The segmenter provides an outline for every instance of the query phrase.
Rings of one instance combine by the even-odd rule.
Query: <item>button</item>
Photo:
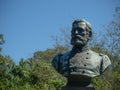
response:
[[[82,71],[82,73],[85,73],[85,71]]]
[[[89,54],[88,51],[87,54]]]
[[[73,72],[73,69],[70,69],[70,72]]]
[[[88,57],[85,58],[88,59]]]
[[[87,66],[85,63],[84,66]]]

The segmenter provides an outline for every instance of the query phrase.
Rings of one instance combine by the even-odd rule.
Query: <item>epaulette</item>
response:
[[[99,56],[103,56],[105,54],[99,53]]]

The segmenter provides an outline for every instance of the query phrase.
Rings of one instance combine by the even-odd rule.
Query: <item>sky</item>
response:
[[[21,58],[28,59],[26,58],[32,57],[34,52],[39,51],[43,51],[49,48],[53,48],[54,42],[51,36],[58,36],[61,28],[71,27],[72,22],[76,19],[82,18],[85,19],[91,23],[93,31],[99,33],[104,31],[101,30],[104,30],[103,26],[108,24],[113,18],[113,15],[115,11],[115,7],[119,5],[120,5],[120,0],[0,0],[0,34],[4,34],[5,44],[2,45],[2,54],[4,55],[8,55],[17,63],[19,62]]]

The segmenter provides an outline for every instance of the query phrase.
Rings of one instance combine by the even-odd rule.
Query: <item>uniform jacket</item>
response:
[[[52,63],[52,64],[57,71],[63,75],[67,77],[67,76],[72,75],[83,75],[91,77],[94,77],[102,74],[107,67],[111,64],[110,60],[107,55],[97,53],[89,49],[79,53],[74,54],[76,55],[71,55],[72,51],[69,51],[65,53],[56,55],[53,60]]]

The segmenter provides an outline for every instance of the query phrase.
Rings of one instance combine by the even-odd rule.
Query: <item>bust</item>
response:
[[[94,77],[101,75],[105,70],[111,63],[110,60],[107,55],[101,54],[102,53],[97,53],[91,50],[88,45],[88,41],[91,39],[92,35],[92,31],[91,24],[87,21],[83,19],[77,19],[72,23],[71,38],[71,43],[73,46],[72,50],[69,51],[61,54],[56,55],[53,60],[52,63],[53,66],[57,71],[68,79],[68,81],[67,85],[70,86],[75,86],[88,87],[92,87],[91,84],[91,79]]]

